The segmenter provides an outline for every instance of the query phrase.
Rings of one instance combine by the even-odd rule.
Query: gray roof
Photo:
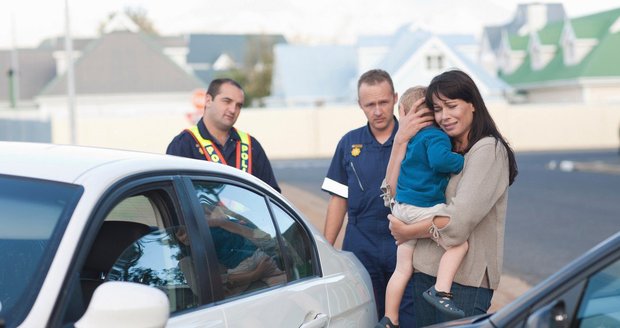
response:
[[[451,54],[460,60],[466,67],[458,67],[469,73],[474,78],[484,84],[494,94],[500,94],[505,90],[510,89],[509,85],[485,71],[482,67],[470,58],[459,48],[465,46],[477,46],[477,41],[473,35],[451,34],[434,34],[428,31],[416,28],[413,26],[405,25],[395,33],[390,49],[378,65],[391,74],[396,74],[416,52],[434,37],[438,39],[450,50]]]
[[[187,58],[187,63],[207,63],[211,64],[223,54],[228,54],[236,63],[244,63],[247,56],[252,48],[259,46],[263,46],[270,49],[276,44],[287,43],[282,35],[252,34],[239,35],[233,34],[189,34],[189,51]]]
[[[63,35],[58,37],[50,38],[44,40],[40,42],[37,48],[41,50],[54,51],[63,51],[65,48],[65,39]],[[86,46],[92,42],[97,39],[89,38],[72,38],[72,45],[73,49],[79,51],[83,51]]]
[[[75,62],[75,74],[76,94],[109,94],[140,93],[179,92],[204,87],[204,83],[185,71],[164,54],[158,42],[150,37],[142,33],[122,32],[115,32],[105,35],[88,45],[84,50],[81,57]],[[42,95],[57,95],[66,93],[66,74],[57,78],[43,91]]]
[[[532,3],[530,4],[519,4],[515,14],[513,17],[512,21],[502,25],[487,26],[483,28],[483,36],[487,39],[492,50],[496,52],[500,46],[502,31],[505,31],[509,34],[516,34],[522,27],[528,23],[528,13],[527,15],[528,6],[533,5],[540,5],[540,3]],[[546,19],[547,23],[555,22],[564,20],[567,17],[563,5],[560,3],[546,3]]]
[[[51,51],[35,49],[18,49],[17,54],[19,69],[19,86],[20,100],[32,100],[49,82],[53,80],[56,74],[56,64]],[[8,77],[7,73],[11,67],[11,50],[1,50],[0,55],[0,101],[9,101]]]
[[[275,50],[275,61],[272,95],[275,99],[294,100],[313,102],[322,101],[335,102],[348,100],[348,88],[350,81],[356,77],[357,71],[356,50],[354,46],[329,45],[311,46],[276,45]]]

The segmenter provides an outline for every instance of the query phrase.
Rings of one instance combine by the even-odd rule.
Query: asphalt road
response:
[[[582,171],[578,170],[586,165],[580,164],[600,162],[612,167],[620,168],[620,158],[616,149],[601,151],[559,152],[525,152],[517,153],[519,172],[516,182],[510,187],[506,229],[504,269],[507,273],[533,285],[545,278],[601,241],[620,230],[620,172],[601,169]],[[329,159],[312,159],[310,160],[283,160],[273,161],[274,170],[278,181],[289,184],[328,200],[328,195],[319,189],[329,165]],[[577,169],[572,171],[561,170],[559,166],[566,167],[571,165],[559,165],[563,161],[571,161]]]

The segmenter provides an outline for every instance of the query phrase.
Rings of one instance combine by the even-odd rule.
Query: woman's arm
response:
[[[390,222],[390,230],[392,235],[396,241],[396,244],[399,245],[412,239],[431,238],[430,227],[433,220],[437,228],[443,228],[449,223],[450,219],[449,217],[439,216],[434,217],[434,220],[431,218],[422,220],[409,224],[403,222],[391,214],[389,214],[388,218]]]
[[[445,209],[438,214],[449,218],[450,222],[442,228],[436,221],[439,235],[447,246],[456,246],[466,241],[472,232],[497,204],[501,197],[506,197],[506,190],[508,186],[508,176],[509,172],[507,154],[503,145],[494,138],[484,138],[474,145],[466,156],[466,162],[454,196],[450,200]]]
[[[425,98],[421,98],[414,103],[408,113],[406,115],[402,106],[399,106],[399,128],[394,139],[390,159],[386,171],[386,180],[391,196],[395,195],[395,188],[400,170],[401,163],[405,156],[408,142],[416,135],[418,131],[427,126],[431,125],[433,121],[432,117],[424,114],[431,112],[425,108],[416,112],[416,108],[425,102]]]

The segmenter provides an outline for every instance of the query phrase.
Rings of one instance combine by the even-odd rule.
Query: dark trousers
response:
[[[414,305],[414,312],[416,323],[413,327],[422,327],[450,320],[423,299],[422,293],[435,284],[437,278],[420,272],[413,273]],[[460,309],[464,311],[466,316],[478,315],[487,313],[490,306],[493,293],[492,289],[472,287],[453,283],[451,289],[454,296],[454,302]]]
[[[382,220],[366,218],[362,219],[349,218],[343,243],[343,249],[354,253],[362,263],[368,272],[372,281],[377,310],[379,319],[383,317],[385,313],[385,297],[387,285],[390,278],[395,269],[396,261],[396,248],[395,241],[389,232],[388,223],[388,219]],[[406,289],[401,302],[399,314],[400,327],[406,328],[410,327],[414,327],[413,302],[413,285],[411,280]]]

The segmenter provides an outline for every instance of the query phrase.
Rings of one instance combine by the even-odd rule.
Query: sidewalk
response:
[[[290,185],[286,184],[279,184],[282,190],[282,194],[291,202],[317,227],[319,231],[323,231],[324,219],[327,207],[327,201],[317,196]],[[531,286],[516,277],[503,275],[499,287],[495,292],[489,312],[494,312],[510,302],[528,290]],[[340,249],[344,230],[343,228],[336,242],[336,247]]]

